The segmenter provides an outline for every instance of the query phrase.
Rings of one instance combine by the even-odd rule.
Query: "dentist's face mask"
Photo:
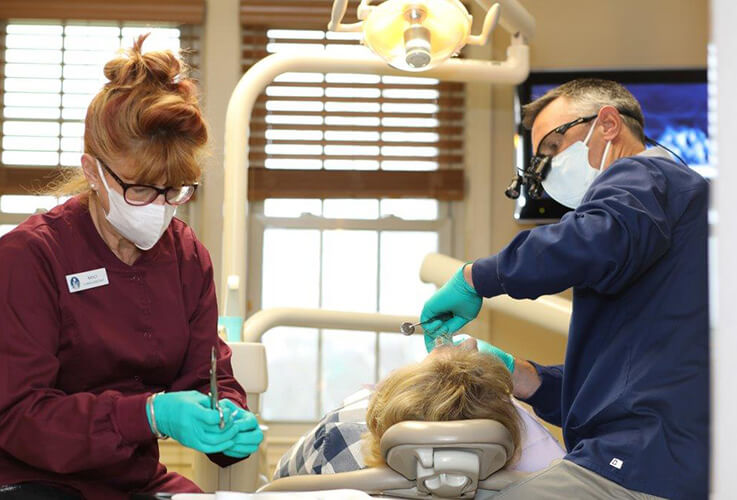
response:
[[[568,129],[579,124],[594,120],[584,140],[575,142],[562,151],[552,156],[547,174],[542,181],[543,188],[553,199],[565,206],[574,209],[579,206],[584,195],[596,177],[602,170],[611,145],[611,141],[607,141],[598,170],[589,164],[589,149],[588,145],[594,130],[599,116],[595,115],[589,117],[581,118],[560,126],[543,137],[538,148],[538,155],[551,151],[551,147],[547,146],[546,142],[560,140]]]
[[[176,211],[176,207],[169,204],[157,204],[151,203],[141,206],[131,205],[125,201],[124,196],[114,190],[109,188],[99,160],[97,160],[98,173],[108,194],[109,208],[106,218],[119,234],[131,242],[142,251],[150,250],[156,243],[169,225]]]

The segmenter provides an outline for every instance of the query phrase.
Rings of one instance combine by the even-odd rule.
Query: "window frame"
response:
[[[438,218],[433,220],[406,220],[395,216],[381,217],[374,219],[333,219],[309,214],[298,217],[269,217],[264,214],[264,202],[249,202],[248,269],[259,271],[247,273],[246,318],[260,310],[263,286],[262,278],[264,233],[268,229],[295,229],[324,231],[329,230],[365,230],[377,232],[377,247],[381,246],[381,233],[385,231],[420,232],[438,232],[438,253],[450,254],[453,247],[453,203],[438,201]],[[322,376],[322,344],[323,330],[330,330],[317,328],[317,356],[316,375],[319,387]],[[380,346],[378,334],[383,332],[375,331],[376,337],[374,351],[375,367],[374,377],[378,382],[381,364]],[[295,420],[267,419],[268,423],[289,424],[302,424],[316,421],[311,419]],[[318,387],[316,391],[316,413],[318,420],[322,412],[322,394]],[[381,272],[380,252],[377,252],[377,280]],[[407,314],[416,315],[420,311],[407,311]],[[323,249],[321,245],[320,252],[320,267]]]

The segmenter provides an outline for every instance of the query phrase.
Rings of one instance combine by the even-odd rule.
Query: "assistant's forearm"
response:
[[[541,385],[541,380],[534,366],[528,361],[515,357],[515,368],[512,377],[514,390],[513,395],[519,399],[526,399],[533,395]]]

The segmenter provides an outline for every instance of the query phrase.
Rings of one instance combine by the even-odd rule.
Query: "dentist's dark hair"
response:
[[[644,118],[640,104],[634,96],[622,85],[614,81],[592,78],[584,78],[570,81],[546,92],[545,94],[522,108],[522,122],[525,128],[531,129],[536,118],[542,110],[559,97],[564,97],[573,105],[580,116],[586,116],[595,114],[603,107],[609,105],[615,107],[620,113],[626,126],[641,143],[645,144],[646,140],[644,129]]]

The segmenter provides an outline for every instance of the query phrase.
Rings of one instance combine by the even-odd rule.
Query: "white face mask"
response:
[[[593,168],[588,161],[589,153],[588,143],[593,133],[598,117],[594,121],[584,141],[578,141],[551,158],[550,170],[542,183],[544,190],[555,200],[565,206],[574,209],[579,206],[584,195],[596,177],[602,170],[611,145],[611,140],[606,143],[599,169]]]
[[[156,243],[169,225],[176,211],[176,207],[168,204],[161,205],[152,203],[142,206],[134,206],[127,203],[122,195],[116,191],[109,188],[99,161],[97,159],[98,172],[108,194],[109,208],[106,218],[119,234],[131,242],[142,251],[150,250]]]

